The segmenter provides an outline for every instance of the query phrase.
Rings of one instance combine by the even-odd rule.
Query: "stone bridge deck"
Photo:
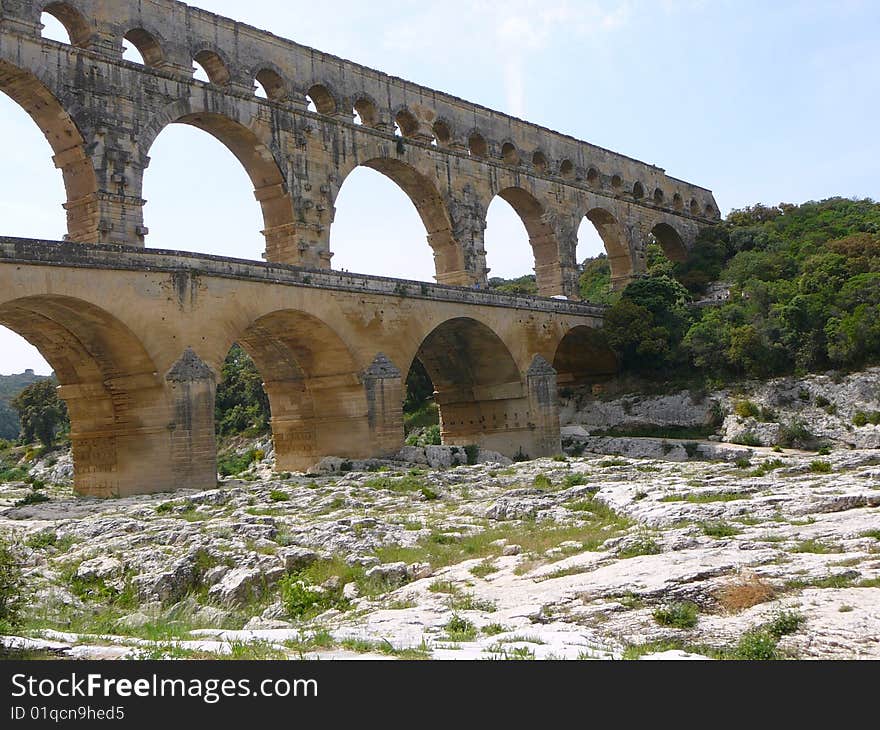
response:
[[[395,453],[403,443],[402,406],[406,373],[418,358],[434,382],[445,444],[477,444],[508,454],[548,455],[560,451],[556,383],[603,377],[613,372],[617,363],[601,337],[602,307],[564,300],[506,295],[483,290],[182,253],[113,246],[0,238],[0,323],[30,340],[54,368],[70,411],[76,487],[81,493],[101,496],[214,485],[217,476],[213,412],[216,385],[225,356],[236,341],[254,358],[270,402],[278,469],[303,470],[327,454],[358,458]]]

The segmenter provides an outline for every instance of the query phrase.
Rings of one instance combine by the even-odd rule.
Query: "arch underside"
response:
[[[532,194],[521,188],[511,187],[500,191],[497,195],[510,204],[521,220],[528,234],[534,257],[537,287],[540,295],[549,296],[562,293],[563,286],[561,277],[559,244],[553,227],[546,222],[544,208]]]
[[[428,242],[433,251],[437,282],[449,284],[468,284],[462,277],[465,266],[463,254],[461,247],[455,238],[452,225],[442,196],[433,182],[409,165],[398,160],[387,158],[374,158],[361,164],[384,175],[399,186],[414,205],[426,229]]]
[[[0,324],[14,331],[32,344],[53,368],[61,387],[59,393],[67,404],[70,416],[76,488],[79,493],[98,496],[117,494],[143,475],[138,473],[138,461],[147,450],[158,447],[142,434],[158,424],[148,421],[149,414],[158,419],[160,429],[168,423],[161,386],[152,360],[136,336],[120,321],[105,311],[79,299],[46,295],[15,300],[0,306]]]
[[[292,199],[288,192],[285,178],[271,150],[246,126],[224,115],[206,112],[192,112],[168,121],[194,127],[208,133],[229,149],[242,165],[254,186],[254,194],[261,207],[264,224],[263,234],[266,239],[266,260],[285,263],[298,263],[299,252],[294,247],[295,215]]]
[[[444,323],[432,331],[422,343],[416,355],[431,378],[440,410],[443,442],[449,444],[492,443],[492,437],[503,433],[507,438],[514,431],[524,428],[529,420],[528,405],[520,372],[507,346],[489,327],[473,319],[457,318]],[[494,444],[502,451],[511,450]]]
[[[239,343],[252,358],[263,379],[272,415],[271,422],[278,469],[303,470],[313,465],[324,455],[361,456],[370,443],[365,396],[355,360],[346,344],[330,327],[312,315],[297,311],[287,310],[265,315],[250,325],[238,338]]]
[[[687,257],[687,249],[681,237],[675,229],[670,224],[664,223],[659,223],[652,229],[652,233],[662,249],[667,258],[675,262],[683,262]]]
[[[586,217],[594,226],[603,242],[608,258],[611,271],[612,288],[618,288],[630,280],[634,272],[634,266],[630,248],[625,231],[613,214],[601,208],[595,208],[587,213]]]
[[[39,127],[52,149],[54,166],[61,170],[67,198],[64,206],[67,212],[67,239],[79,242],[99,242],[98,183],[92,163],[87,153],[84,139],[74,121],[51,91],[34,75],[0,58],[0,89],[28,113]]]
[[[618,371],[618,361],[601,331],[585,326],[578,326],[569,331],[558,345],[552,366],[557,371],[557,383],[560,388],[605,380]]]

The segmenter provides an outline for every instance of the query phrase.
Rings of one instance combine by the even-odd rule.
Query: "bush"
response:
[[[802,420],[795,419],[783,426],[780,432],[780,441],[782,445],[790,448],[795,447],[805,448],[810,444],[814,442],[815,438]]]
[[[866,413],[862,411],[857,411],[853,417],[852,424],[858,427],[862,427],[868,424],[876,425],[880,425],[880,412],[876,411],[870,413]]]
[[[11,629],[20,623],[21,613],[27,601],[25,580],[22,568],[23,558],[19,553],[19,548],[0,535],[0,632]]]
[[[218,458],[218,473],[222,476],[235,476],[245,471],[254,463],[262,459],[265,454],[260,450],[256,449],[252,449],[242,454],[229,453]]]
[[[815,460],[810,463],[810,471],[814,473],[830,473],[832,470],[831,464],[829,462],[821,460]]]
[[[660,625],[683,629],[687,629],[696,626],[698,619],[698,610],[695,604],[688,602],[676,602],[655,610],[653,614],[654,618]]]
[[[310,617],[330,608],[334,602],[334,597],[332,593],[308,584],[305,578],[298,574],[289,574],[280,581],[280,587],[282,602],[289,616],[293,618],[301,619]]]
[[[752,629],[743,634],[734,653],[735,659],[752,661],[761,660],[774,660],[778,658],[776,647],[778,639],[768,631],[761,629]]]
[[[539,474],[534,477],[533,484],[536,488],[543,489],[547,489],[552,487],[552,482],[549,477],[544,474]]]
[[[735,415],[745,418],[751,417],[757,419],[760,412],[759,408],[756,404],[749,400],[744,400],[738,401],[734,404],[734,411]]]
[[[779,611],[769,623],[766,628],[769,633],[778,638],[787,635],[795,633],[806,620],[803,615],[795,611]]]
[[[471,641],[475,639],[477,634],[477,630],[474,624],[467,619],[457,614],[453,615],[444,627],[446,631],[448,639],[454,642]]]

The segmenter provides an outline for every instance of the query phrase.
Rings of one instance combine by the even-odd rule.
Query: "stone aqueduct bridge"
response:
[[[432,378],[441,412],[444,443],[463,445],[474,443],[508,454],[547,455],[560,452],[557,383],[610,374],[616,359],[600,342],[602,308],[577,302],[505,295],[472,289],[157,250],[0,238],[0,322],[33,342],[54,368],[70,412],[76,488],[82,494],[105,496],[186,487],[213,487],[216,482],[214,423],[215,378],[232,343],[239,342],[255,360],[270,400],[277,469],[302,470],[328,454],[355,458],[395,454],[403,444],[404,379],[411,363],[418,357]]]
[[[598,344],[602,310],[572,301],[508,297],[482,291],[488,272],[483,241],[487,207],[499,195],[515,208],[531,238],[540,295],[576,297],[576,230],[587,216],[603,238],[617,286],[644,270],[646,242],[656,239],[672,259],[684,257],[700,226],[718,221],[718,209],[710,191],[668,176],[664,170],[416,84],[352,63],[172,0],[0,0],[0,88],[30,114],[46,136],[64,178],[68,226],[65,244],[0,238],[0,322],[33,342],[55,369],[71,413],[76,487],[83,494],[107,495],[215,484],[215,449],[212,414],[216,375],[232,342],[240,342],[256,361],[269,394],[278,468],[301,469],[327,454],[355,457],[392,453],[402,444],[402,375],[417,356],[427,368],[438,394],[445,443],[478,443],[505,453],[549,454],[560,449],[555,384],[613,371],[613,356]],[[146,250],[143,180],[153,142],[166,125],[185,123],[210,133],[230,149],[249,174],[264,218],[265,264]],[[330,235],[337,195],[347,176],[361,165],[389,176],[409,197],[421,216],[436,263],[436,285],[333,273]],[[41,13],[54,15],[68,30],[70,44],[41,38]],[[123,39],[138,48],[144,64],[123,60]],[[195,61],[208,73],[209,83],[193,79]],[[258,81],[267,98],[254,94]]]

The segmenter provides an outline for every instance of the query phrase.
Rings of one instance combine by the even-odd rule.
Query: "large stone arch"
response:
[[[386,176],[402,190],[414,205],[425,227],[428,242],[433,252],[435,265],[436,278],[439,283],[456,285],[466,283],[461,278],[465,265],[463,252],[453,232],[453,226],[447,206],[436,182],[405,161],[382,156],[365,159],[347,173],[346,177],[359,166],[367,167]]]
[[[601,330],[585,326],[578,326],[569,330],[561,339],[556,349],[552,364],[557,376],[558,387],[562,388],[579,385],[606,379],[618,370],[618,362],[616,356],[609,346]]]
[[[305,470],[327,455],[358,457],[368,455],[371,440],[370,435],[367,398],[361,379],[361,370],[351,348],[333,328],[318,317],[300,310],[279,310],[259,316],[237,335],[236,340],[253,359],[263,379],[272,414],[271,423],[276,456],[276,469]]]
[[[442,439],[444,444],[460,445],[479,444],[512,455],[520,448],[528,448],[526,435],[530,420],[527,394],[523,376],[508,346],[489,326],[473,318],[459,317],[446,320],[435,327],[422,341],[413,359],[420,360],[432,381],[440,410]]]
[[[169,464],[168,426],[173,422],[173,412],[165,395],[163,379],[140,339],[126,324],[104,309],[81,299],[57,295],[46,294],[19,298],[0,304],[0,323],[27,339],[52,366],[60,384],[59,394],[66,401],[70,413],[75,487],[79,494],[97,496],[121,495],[143,490],[145,464],[156,463],[154,480],[159,489],[172,487],[162,468]]]
[[[612,212],[602,207],[593,207],[584,216],[594,225],[602,240],[608,257],[611,270],[611,282],[613,288],[619,288],[623,286],[632,278],[635,266],[629,240],[624,227]]]
[[[262,232],[266,240],[266,261],[291,263],[297,260],[298,254],[291,258],[292,253],[296,216],[283,168],[270,144],[261,139],[253,129],[231,117],[194,104],[190,99],[171,104],[142,132],[140,146],[143,168],[149,163],[148,153],[160,133],[171,124],[186,124],[208,133],[229,149],[242,165],[254,186],[254,194],[261,207],[265,227]]]
[[[653,227],[651,232],[665,254],[671,261],[678,262],[684,261],[687,257],[688,253],[686,245],[682,237],[676,229],[668,223],[664,222],[660,222]]]
[[[62,174],[67,199],[64,205],[67,215],[67,239],[78,242],[99,242],[100,213],[98,207],[98,182],[93,165],[88,153],[85,139],[73,117],[50,89],[32,72],[20,68],[4,58],[0,58],[0,89],[28,113],[41,130],[54,153],[52,160]]]
[[[546,296],[560,293],[559,273],[560,269],[560,255],[559,244],[554,228],[547,220],[545,208],[536,197],[521,187],[508,187],[498,191],[497,196],[509,203],[521,220],[527,231],[534,256],[536,277],[539,294]]]

